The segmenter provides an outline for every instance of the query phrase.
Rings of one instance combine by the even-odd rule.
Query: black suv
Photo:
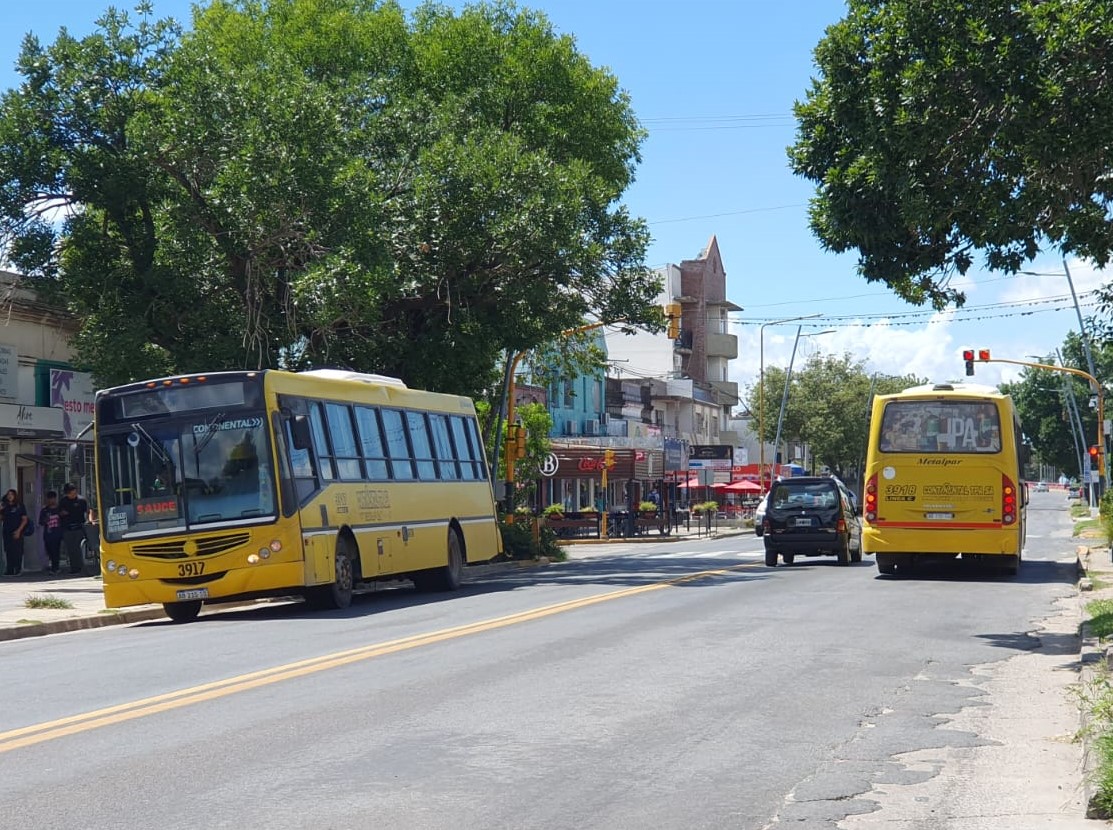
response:
[[[861,523],[853,494],[835,477],[795,477],[778,480],[772,485],[763,522],[763,531],[766,566],[775,567],[779,554],[786,564],[792,564],[796,555],[812,556],[835,555],[840,565],[861,561]]]

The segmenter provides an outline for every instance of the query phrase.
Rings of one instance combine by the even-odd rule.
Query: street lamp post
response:
[[[1093,388],[1099,399],[1100,405],[1101,391],[1096,380],[1096,371],[1090,347],[1089,339],[1087,335],[1077,296],[1066,258],[1063,258],[1064,276],[1066,277],[1078,320],[1082,345]],[[1058,275],[1031,271],[1021,271],[1020,273],[1037,276],[1043,276]],[[1098,431],[1100,438],[1104,438],[1105,428],[1099,417]],[[1110,468],[1106,466],[1105,485],[1110,486]],[[1099,444],[1104,443],[1103,439]]]
[[[764,401],[764,369],[763,342],[764,329],[768,326],[821,317],[821,312],[809,315],[798,316],[767,322],[759,326],[759,396],[758,419],[759,463],[759,480],[764,494],[766,488],[765,483]]]
[[[778,419],[775,437],[773,444],[774,456],[774,463],[776,463],[776,454],[779,450],[779,445],[786,408],[790,382],[796,352],[801,337],[813,337],[833,333],[833,329],[805,334],[801,334],[802,326],[799,326],[787,370]]]

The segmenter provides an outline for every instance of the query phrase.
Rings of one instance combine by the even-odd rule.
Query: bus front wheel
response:
[[[173,622],[178,623],[188,622],[194,620],[199,614],[202,604],[200,600],[186,601],[181,602],[165,603],[163,607],[166,614]]]
[[[337,547],[334,558],[334,581],[330,584],[310,587],[306,593],[306,599],[312,607],[319,609],[343,609],[351,606],[354,584],[354,572],[351,552],[342,544]]]

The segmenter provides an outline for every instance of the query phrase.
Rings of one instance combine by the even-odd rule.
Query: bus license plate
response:
[[[954,513],[931,512],[924,515],[927,520],[950,520],[954,518]]]
[[[176,595],[178,600],[189,600],[206,599],[209,595],[208,589],[179,590]]]

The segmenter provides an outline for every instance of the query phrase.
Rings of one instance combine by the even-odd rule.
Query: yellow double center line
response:
[[[727,574],[732,571],[754,566],[748,563],[718,570],[704,571],[669,580],[569,601],[514,614],[325,655],[109,707],[0,733],[0,754],[55,739],[211,700],[381,656],[510,626],[617,599],[659,590],[683,583]]]

